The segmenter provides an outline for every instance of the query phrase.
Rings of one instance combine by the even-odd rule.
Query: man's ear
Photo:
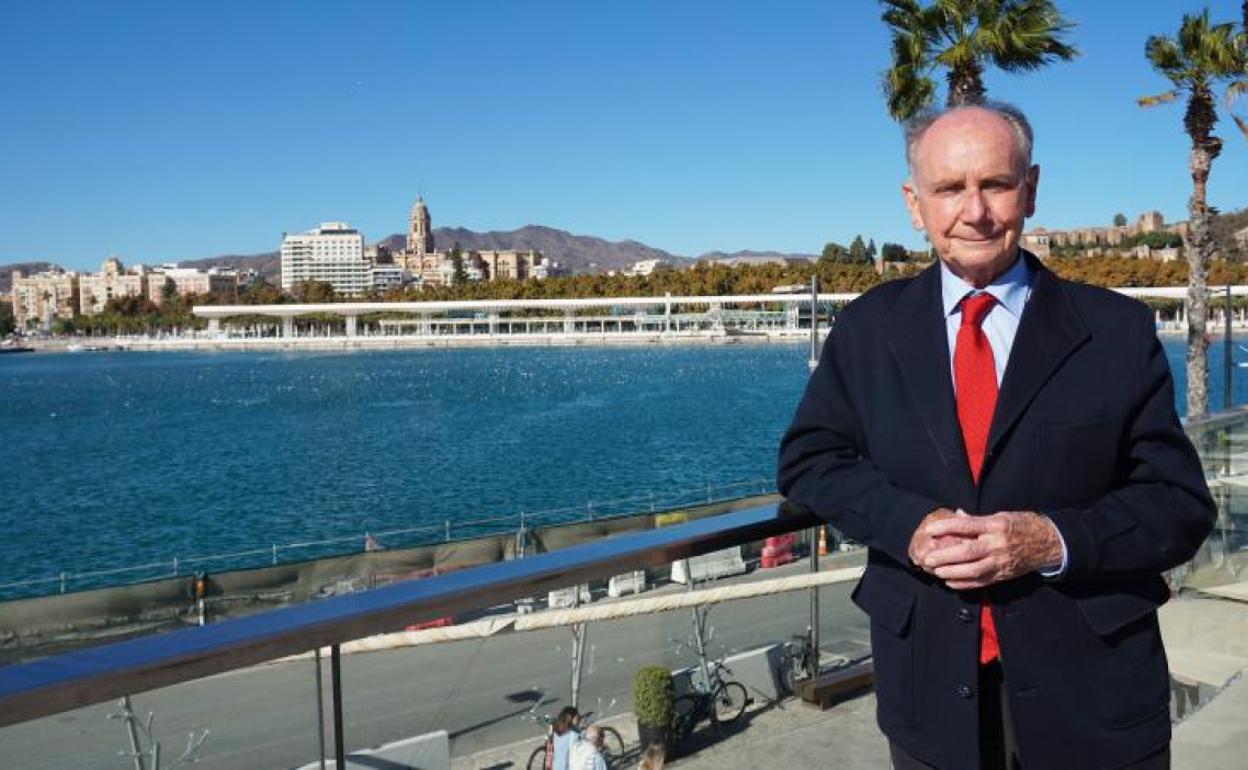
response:
[[[917,193],[915,189],[913,179],[902,182],[901,188],[904,202],[910,215],[913,227],[920,232],[925,229],[920,211]]]
[[[1028,169],[1027,176],[1028,196],[1026,210],[1026,217],[1030,217],[1034,214],[1035,208],[1038,185],[1040,174],[1040,166],[1037,164],[1032,166]]]

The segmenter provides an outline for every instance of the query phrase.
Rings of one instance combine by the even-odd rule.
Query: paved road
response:
[[[439,729],[450,730],[455,757],[532,737],[536,747],[541,731],[526,717],[535,692],[547,693],[540,711],[552,714],[568,702],[570,686],[571,634],[566,628],[506,635],[497,638],[344,656],[343,672],[346,745],[348,752]],[[311,659],[262,666],[135,696],[135,706],[141,713],[156,712],[154,731],[162,744],[163,766],[168,767],[182,751],[189,729],[208,727],[212,733],[199,753],[201,769],[295,767],[318,758],[315,667]],[[675,668],[693,663],[688,653],[678,654],[670,637],[687,638],[692,627],[688,610],[594,624],[590,626],[581,706],[607,715],[631,710],[631,675],[638,666],[656,662]],[[122,723],[106,717],[117,708],[103,704],[0,730],[0,767],[45,768],[134,768],[132,762],[116,754],[127,745]],[[807,591],[737,601],[711,609],[712,655],[727,654],[785,640],[806,629],[809,604]],[[822,589],[824,650],[866,645],[866,618],[848,602],[848,584]],[[798,570],[797,566],[750,575],[747,579],[766,578]],[[328,664],[324,665],[325,699],[329,699]],[[326,722],[327,745],[332,752],[332,726]]]

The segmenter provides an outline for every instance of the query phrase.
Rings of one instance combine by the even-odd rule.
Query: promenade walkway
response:
[[[1167,643],[1176,648],[1170,653],[1177,677],[1187,674],[1213,690],[1211,700],[1202,708],[1175,727],[1172,764],[1180,770],[1221,770],[1248,766],[1248,581],[1204,590],[1196,600],[1172,603],[1175,609],[1162,618],[1169,621]]]
[[[1160,616],[1175,679],[1181,690],[1187,688],[1210,700],[1175,726],[1172,765],[1177,770],[1224,770],[1246,766],[1248,754],[1248,582],[1183,596],[1163,606]],[[792,699],[761,706],[748,713],[741,724],[714,737],[706,726],[695,753],[667,765],[682,770],[759,770],[765,768],[837,768],[841,770],[889,770],[887,744],[875,722],[875,695],[867,693],[843,701],[826,712]],[[532,740],[458,759],[453,764],[453,770],[523,768]],[[623,715],[610,721],[635,746],[636,732],[630,715]],[[634,756],[623,767],[636,767]]]

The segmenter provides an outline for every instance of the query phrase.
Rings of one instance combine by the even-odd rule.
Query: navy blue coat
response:
[[[1171,374],[1148,307],[1110,291],[1060,279],[1025,253],[1036,274],[1001,384],[980,484],[973,484],[957,421],[938,266],[868,291],[839,314],[779,452],[778,489],[870,548],[867,569],[852,598],[870,616],[880,728],[908,753],[942,769],[978,768],[977,701],[978,597],[974,592],[954,592],[910,563],[906,550],[919,521],[938,506],[985,514],[1007,510],[1037,510],[1051,517],[1068,545],[1069,569],[1059,580],[1028,575],[988,589],[1017,737],[1027,770],[1115,767],[1154,752],[1169,742],[1169,679],[1155,611],[1170,595],[1160,573],[1191,558],[1208,534],[1216,515],[1199,460],[1176,415]]]

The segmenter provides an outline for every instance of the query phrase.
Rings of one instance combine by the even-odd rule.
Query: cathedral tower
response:
[[[407,254],[420,258],[434,252],[434,242],[431,225],[431,219],[428,209],[423,201],[423,196],[420,196],[412,206],[409,219],[409,230],[407,238]]]

